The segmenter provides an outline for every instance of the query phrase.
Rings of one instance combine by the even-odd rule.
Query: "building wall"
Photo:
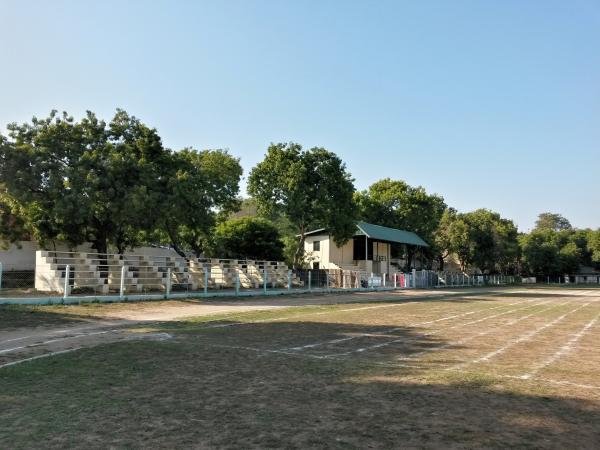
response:
[[[35,264],[35,253],[38,248],[37,242],[32,241],[23,241],[18,244],[12,244],[5,250],[0,250],[0,261],[3,266],[3,270],[34,270]]]
[[[361,270],[383,272],[390,273],[390,244],[386,243],[369,241],[369,245],[373,247],[373,256],[375,261],[354,261],[354,242],[351,238],[347,243],[340,247],[335,244],[329,235],[314,235],[306,237],[305,242],[305,252],[311,268],[313,267],[313,262],[318,262],[321,269],[328,269],[343,268],[351,266],[356,266]],[[313,251],[313,244],[316,240],[320,242],[320,251]],[[384,258],[378,262],[379,257]]]
[[[347,243],[340,247],[336,246],[332,239],[330,242],[330,262],[334,263],[340,267],[353,265],[354,263],[353,257],[354,249],[354,243],[351,238]]]
[[[318,262],[321,269],[328,269],[330,265],[330,240],[328,235],[324,234],[322,235],[312,235],[306,237],[304,246],[307,259],[311,269],[313,266],[313,262]],[[320,247],[319,251],[313,251],[313,244],[316,240],[320,242]]]
[[[575,278],[575,282],[577,283],[590,284],[599,284],[600,282],[600,275],[596,275],[590,274],[592,275],[576,275]]]

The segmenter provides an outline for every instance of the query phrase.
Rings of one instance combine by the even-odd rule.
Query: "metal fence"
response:
[[[531,277],[532,283],[541,284],[545,284],[568,285],[572,284],[583,285],[600,285],[600,273],[582,273],[584,274],[566,275],[560,275],[536,277]]]
[[[248,267],[237,260],[236,270],[222,270],[224,262],[219,266],[206,266],[193,272],[181,267],[162,267],[159,276],[145,272],[138,267],[123,264],[116,267],[100,264],[93,275],[88,268],[78,269],[76,265],[67,264],[55,266],[54,290],[48,291],[35,290],[36,278],[45,277],[45,271],[26,271],[0,264],[0,303],[73,303],[91,301],[123,301],[127,300],[230,296],[278,295],[297,293],[317,293],[321,292],[466,287],[513,284],[520,282],[517,277],[501,275],[469,275],[460,273],[425,271],[418,271],[390,273],[371,273],[362,271],[340,270],[281,270],[280,265],[263,263],[260,270],[254,266]]]

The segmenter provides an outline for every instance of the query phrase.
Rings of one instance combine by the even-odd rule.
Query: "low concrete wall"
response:
[[[11,270],[34,271],[36,264],[36,258],[35,251],[43,249],[34,241],[22,241],[18,243],[11,244],[7,250],[0,249],[0,261],[5,271]],[[126,254],[133,255],[161,256],[178,256],[174,250],[166,248],[146,247],[140,247],[128,252],[127,250]],[[64,243],[57,243],[56,248],[49,246],[44,250],[67,251],[92,252],[91,244],[83,244],[74,248]]]
[[[39,248],[36,241],[24,241],[17,244],[11,244],[9,248],[5,250],[0,250],[0,261],[3,266],[3,270],[8,271],[12,270],[27,271],[33,271],[35,268],[35,253]]]

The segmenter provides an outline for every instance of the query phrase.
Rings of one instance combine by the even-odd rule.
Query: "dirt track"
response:
[[[48,310],[56,314],[73,315],[83,314],[77,321],[66,324],[18,328],[0,332],[0,369],[5,366],[45,356],[111,342],[135,339],[169,339],[164,333],[140,332],[129,329],[132,325],[149,324],[156,322],[174,321],[190,317],[206,316],[220,314],[287,308],[295,306],[310,306],[391,300],[395,301],[424,299],[443,296],[453,296],[457,297],[504,291],[508,288],[416,291],[361,292],[337,294],[221,300],[215,301],[173,301],[94,305],[92,314],[87,306],[76,305],[59,307]]]

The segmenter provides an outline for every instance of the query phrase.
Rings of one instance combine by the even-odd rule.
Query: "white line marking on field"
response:
[[[529,379],[535,376],[538,372],[559,359],[572,350],[574,345],[585,335],[588,330],[594,326],[600,316],[599,313],[596,317],[589,322],[577,333],[572,335],[571,339],[565,344],[555,353],[550,357],[543,362],[537,365],[528,373],[521,375],[520,378],[525,379]]]
[[[340,312],[344,312],[383,308],[398,307],[412,305],[428,305],[430,299],[432,302],[443,301],[453,302],[453,298],[459,298],[464,297],[471,299],[479,297],[475,295],[469,295],[465,292],[451,293],[453,294],[446,293],[440,294],[434,297],[426,296],[425,298],[417,296],[402,299],[399,303],[386,303],[382,305],[367,306],[342,309],[328,309],[324,311],[297,314],[290,316],[245,322],[236,322],[206,326],[201,329],[222,328],[259,323],[281,321],[308,316],[319,315],[334,314]],[[499,296],[505,293],[505,291],[491,291],[489,292],[482,292],[480,296],[484,298]],[[260,309],[244,311],[240,313],[272,311],[276,311],[279,308],[273,309]],[[226,318],[219,318],[205,321],[204,323],[226,320]],[[513,293],[527,293],[528,291],[510,291]],[[340,305],[341,304],[330,304],[324,307]],[[232,316],[239,315],[234,313]]]
[[[109,333],[119,331],[117,330],[108,330],[102,331],[82,334],[71,336],[57,338],[41,342],[23,346],[0,350],[0,354],[13,352],[14,351],[41,346],[47,344],[65,340],[97,335]]]
[[[49,335],[66,333],[88,329],[92,328],[93,329],[112,326],[121,324],[118,322],[110,322],[104,323],[100,322],[92,325],[67,329],[57,330],[51,330],[44,334],[33,335],[23,336],[2,341],[0,341],[0,345],[5,343],[12,342],[34,338],[39,338],[48,337]]]
[[[243,325],[249,325],[259,323],[282,321],[302,317],[317,315],[335,314],[340,312],[359,311],[372,309],[385,308],[398,307],[417,304],[423,304],[416,301],[410,301],[406,302],[371,306],[340,309],[329,309],[326,311],[321,311],[306,313],[302,313],[284,317],[272,318],[246,322],[233,322],[231,323],[212,325],[201,328],[203,329],[222,328]],[[271,309],[269,310],[255,310],[243,311],[246,312],[253,312],[276,311],[276,309]],[[222,318],[206,321],[208,322],[223,320],[225,319]]]
[[[465,338],[458,341],[451,342],[429,349],[411,355],[398,358],[399,361],[409,361],[421,357],[426,353],[430,353],[434,352],[458,345],[466,344],[474,339],[481,337],[503,328],[512,326],[520,322],[536,315],[567,304],[568,302],[553,305],[548,308],[545,308],[540,311],[536,311],[526,315],[502,324]],[[536,305],[530,305],[529,308],[541,305],[549,302],[543,302]],[[519,308],[523,310],[527,308]]]
[[[504,305],[500,305],[493,308],[486,309],[468,312],[462,314],[449,316],[434,320],[407,324],[400,327],[396,327],[378,332],[355,334],[351,336],[320,342],[308,344],[300,346],[282,349],[288,351],[300,351],[325,345],[336,344],[349,341],[357,338],[364,337],[384,336],[386,334],[401,330],[407,327],[412,327],[425,325],[441,321],[451,320],[450,319],[472,314],[479,312],[485,312],[494,310],[506,306],[510,306],[521,303],[535,301],[533,300],[526,300]]]
[[[382,331],[383,332],[374,334],[385,334],[404,329],[408,327],[415,327],[448,320],[455,318],[462,317],[480,312],[486,312],[501,308],[502,307],[514,305],[520,303],[524,303],[521,301],[505,305],[502,305],[492,308],[481,310],[472,311],[460,314],[423,322],[403,325],[404,326]],[[399,342],[407,341],[407,337],[401,337],[401,338],[356,349],[345,352],[327,355],[327,357],[333,357],[346,356],[355,353],[359,353],[387,346]],[[360,336],[353,336],[336,341],[340,342],[347,341],[359,337]],[[420,338],[435,334],[435,332],[431,333],[427,333],[419,335]],[[459,324],[453,327],[456,328],[465,324]],[[331,342],[323,342],[319,345],[330,343]],[[297,348],[302,349],[307,346],[297,347]],[[534,300],[528,300],[524,302],[529,302]],[[314,347],[316,344],[309,344]]]
[[[589,302],[582,305],[543,325],[518,337],[518,338],[509,340],[506,344],[494,351],[490,352],[483,356],[448,368],[445,370],[453,370],[459,368],[463,368],[469,365],[488,361],[493,358],[503,353],[510,348],[520,343],[528,341],[536,335],[548,328],[553,326],[560,322],[569,315],[570,315],[594,302]]]
[[[534,307],[541,306],[550,302],[546,301],[531,305],[531,304],[520,308],[516,308],[508,311],[496,314],[479,319],[469,322],[463,324],[459,324],[446,328],[449,329],[461,328],[464,326],[476,324],[484,321],[502,316],[508,314],[522,310]]]
[[[503,375],[493,374],[496,376],[504,378],[508,378],[517,380],[538,381],[559,385],[567,386],[571,386],[579,388],[595,390],[600,390],[600,386],[595,385],[581,384],[569,381],[551,379],[539,377],[534,377],[527,379],[522,378],[521,376],[507,375]]]
[[[299,357],[302,357],[314,359],[325,359],[325,356],[314,355],[310,354],[290,352],[286,351],[265,349],[253,347],[243,346],[230,345],[220,344],[207,344],[207,346],[219,348],[225,348],[243,350],[251,351],[259,353],[272,354],[281,354]]]
[[[0,365],[0,369],[3,368],[15,365],[34,360],[62,354],[72,352],[80,349],[83,347],[78,347],[76,348],[68,349],[39,355],[11,362]]]
[[[513,325],[529,318],[537,314],[545,312],[558,307],[563,306],[569,302],[556,305],[553,305],[549,307],[515,319],[510,321],[488,329],[457,341],[452,342],[416,353],[412,354],[409,356],[397,358],[397,360],[412,360],[433,352],[442,350],[454,346],[464,344],[472,340],[486,335],[503,328]],[[515,309],[507,312],[488,317],[488,318],[501,316],[501,315],[514,312],[521,310],[543,305],[550,301],[542,302],[535,305],[528,305],[527,307]],[[473,321],[464,325],[467,325],[475,323],[480,321]],[[457,328],[455,326],[450,328]]]

